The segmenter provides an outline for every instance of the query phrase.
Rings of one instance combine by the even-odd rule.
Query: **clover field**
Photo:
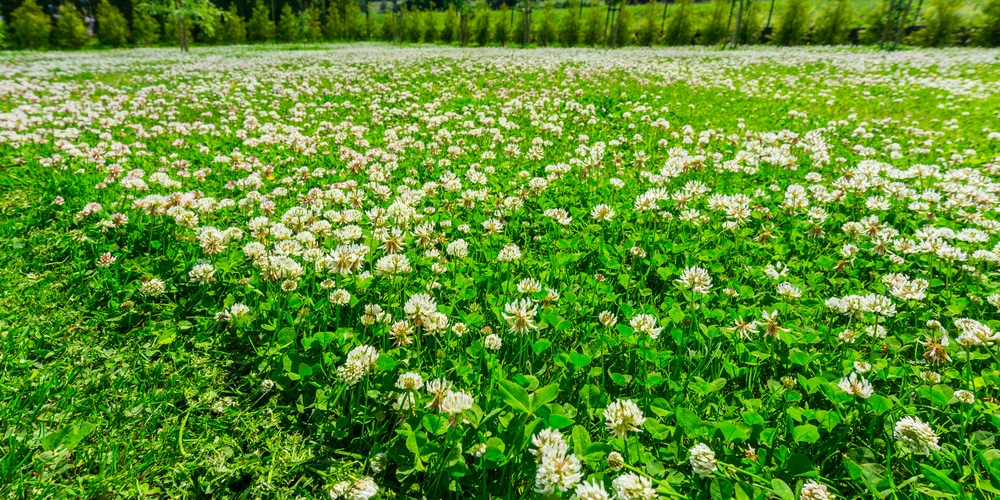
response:
[[[504,498],[653,499],[992,498],[1000,493],[1000,281],[1000,57],[996,51],[963,49],[887,53],[853,49],[520,50],[342,45],[76,53],[5,53],[0,60],[0,495],[9,498]]]

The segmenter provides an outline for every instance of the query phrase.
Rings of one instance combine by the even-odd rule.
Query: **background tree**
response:
[[[97,31],[98,37],[101,43],[107,46],[114,47],[122,47],[126,45],[129,37],[128,25],[125,17],[119,9],[111,4],[106,0],[102,0],[98,3],[96,11]]]
[[[982,8],[982,14],[979,16],[980,22],[975,40],[978,45],[990,47],[1000,47],[1000,0],[991,0]]]
[[[247,24],[247,36],[250,41],[261,42],[273,40],[275,36],[275,26],[270,17],[270,12],[268,8],[262,0],[256,0],[251,16]]]
[[[801,44],[809,26],[809,14],[808,5],[805,0],[789,0],[779,20],[774,39],[778,45],[788,46]]]
[[[762,31],[762,17],[761,2],[755,1],[747,0],[747,5],[743,13],[743,17],[740,24],[739,35],[739,44],[755,44],[759,42],[759,38]]]
[[[717,45],[725,40],[727,30],[726,26],[729,7],[726,0],[713,0],[713,6],[711,14],[707,22],[701,30],[700,43],[704,45]]]
[[[604,35],[604,17],[603,13],[607,10],[601,5],[596,3],[586,9],[586,12],[581,35],[581,41],[586,46],[594,47],[596,45],[603,43]]]
[[[214,19],[219,15],[219,11],[210,0],[144,0],[139,7],[154,15],[160,14],[166,16],[171,28],[166,34],[173,32],[176,34],[178,42],[183,52],[188,50],[191,25],[197,25],[207,36],[212,36],[215,28]]]
[[[4,20],[0,18],[0,49],[6,48],[6,41],[8,28]]]
[[[507,4],[502,4],[499,10],[498,18],[493,27],[493,40],[502,46],[506,46],[509,42],[511,37],[510,10]]]
[[[285,42],[293,42],[298,41],[301,37],[301,27],[299,19],[289,3],[285,3],[281,10],[280,16],[278,20],[278,37]]]
[[[613,40],[612,46],[617,47],[626,46],[633,43],[633,18],[632,9],[629,8],[629,2],[626,0],[618,0],[623,3],[612,27],[611,39]]]
[[[85,25],[81,14],[71,2],[66,2],[59,7],[57,11],[57,16],[52,33],[52,40],[55,46],[62,49],[78,50],[84,46],[88,40],[87,29]]]
[[[155,18],[146,10],[138,7],[137,3],[133,2],[132,39],[136,45],[144,46],[148,46],[158,42],[162,36],[162,30],[159,21]]]
[[[473,36],[475,43],[480,46],[484,46],[488,45],[490,37],[491,19],[491,10],[487,2],[483,1],[476,8],[474,21]]]
[[[338,40],[343,40],[345,37],[344,33],[345,31],[344,24],[341,12],[336,6],[330,5],[327,10],[323,26],[323,31],[324,39],[331,41]]]
[[[691,9],[690,6],[691,0],[677,0],[664,33],[664,41],[668,46],[685,45],[691,43],[692,35]]]
[[[660,27],[659,13],[660,9],[659,5],[654,0],[647,3],[642,9],[642,18],[638,23],[635,34],[636,43],[641,46],[652,46],[658,42]]]
[[[235,2],[232,2],[223,17],[223,22],[221,32],[221,39],[224,43],[231,44],[240,44],[245,42],[247,35],[245,23],[242,17],[238,15],[238,10]]]
[[[916,43],[926,47],[938,47],[954,43],[956,34],[960,21],[958,13],[962,6],[962,0],[931,0],[925,15],[925,28],[916,34]]]
[[[538,45],[544,47],[551,45],[555,39],[555,15],[552,1],[546,1],[541,14],[539,23],[536,28],[535,39]]]
[[[580,39],[581,12],[580,7],[580,0],[569,0],[566,10],[561,17],[558,30],[560,43],[567,47],[572,47],[578,44]]]
[[[300,20],[303,32],[303,37],[306,41],[315,42],[321,40],[323,37],[321,22],[321,9],[316,5],[311,5],[300,14]]]
[[[209,45],[214,45],[221,42],[221,35],[223,28],[223,12],[219,11],[213,15],[210,15],[202,24],[199,28],[195,37],[198,42]]]
[[[11,13],[10,30],[11,40],[16,47],[27,49],[41,49],[47,47],[49,43],[49,38],[52,27],[50,18],[34,0],[25,0],[22,4]]]
[[[457,11],[453,5],[450,5],[444,14],[442,26],[440,31],[438,34],[438,40],[447,44],[451,44],[455,39],[458,21]]]
[[[852,19],[850,13],[850,5],[849,0],[835,0],[834,2],[828,3],[822,12],[818,21],[814,34],[814,42],[823,45],[834,45],[844,43],[851,28]]]
[[[859,42],[864,45],[874,45],[880,43],[884,32],[887,20],[887,13],[885,8],[876,8],[869,12],[863,22],[864,28],[859,37]]]

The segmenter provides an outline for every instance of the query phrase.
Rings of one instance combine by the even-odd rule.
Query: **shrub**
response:
[[[268,8],[262,0],[257,0],[252,12],[251,16],[247,23],[247,38],[252,41],[259,42],[273,40],[275,36],[275,26],[273,22],[270,18],[270,12]]]
[[[633,31],[633,19],[631,9],[627,9],[627,5],[622,5],[615,19],[614,23],[611,27],[611,41],[613,46],[617,47],[629,45],[633,43],[632,39]]]
[[[510,12],[509,7],[504,3],[499,10],[499,16],[493,27],[493,40],[503,46],[505,46],[510,41],[511,35]]]
[[[165,19],[162,43],[171,46],[177,46],[181,44],[182,40],[186,43],[193,38],[193,23],[188,22],[184,23],[185,32],[183,37],[180,36],[180,30],[178,21],[176,17],[169,14]]]
[[[664,34],[664,42],[668,45],[685,45],[690,43],[692,38],[692,26],[690,8],[691,0],[677,0],[675,4]]]
[[[748,0],[743,13],[743,18],[740,25],[739,44],[755,44],[759,42],[760,35],[762,31],[762,21],[761,2],[757,2]]]
[[[491,10],[486,2],[482,2],[476,10],[475,15],[473,33],[473,37],[476,44],[483,47],[489,43],[491,23]]]
[[[700,43],[704,45],[715,45],[724,41],[727,34],[727,18],[729,7],[726,0],[713,0],[713,9],[706,25],[703,27],[700,38]]]
[[[915,41],[919,44],[926,47],[938,47],[954,43],[956,34],[960,20],[958,12],[962,5],[962,0],[931,0],[925,15],[925,28],[916,34]]]
[[[293,10],[291,4],[287,3],[282,7],[277,27],[278,31],[278,35],[281,40],[287,42],[294,42],[300,40],[302,35],[300,20]]]
[[[50,18],[34,0],[25,0],[18,8],[12,11],[10,24],[11,40],[16,47],[28,49],[41,49],[48,46],[50,33],[52,28]]]
[[[980,18],[981,22],[978,27],[978,31],[975,39],[977,44],[989,47],[1000,47],[1000,0],[992,0],[984,6]]]
[[[0,49],[5,48],[6,46],[7,26],[4,20],[0,17]]]
[[[887,14],[885,8],[876,8],[869,12],[863,23],[864,29],[859,36],[859,43],[866,45],[874,45],[880,43],[886,26]]]
[[[438,38],[437,20],[434,12],[425,12],[425,21],[423,25],[423,41],[431,43],[435,42]]]
[[[148,46],[158,42],[162,35],[162,31],[159,21],[152,16],[147,10],[143,9],[134,1],[132,5],[133,9],[132,38],[135,45]]]
[[[638,24],[635,34],[636,43],[641,46],[651,46],[659,41],[659,29],[660,21],[657,14],[660,12],[658,3],[654,0],[647,3],[643,10],[643,17]]]
[[[57,9],[57,16],[52,33],[52,40],[55,46],[64,49],[78,50],[86,44],[88,38],[87,29],[83,21],[82,16],[72,3],[66,2]]]
[[[531,40],[532,13],[530,9],[530,2],[524,2],[525,7],[521,9],[520,15],[517,22],[514,36],[518,43],[523,46],[530,44]]]
[[[808,28],[809,20],[808,6],[805,0],[789,0],[780,18],[774,39],[778,45],[788,46],[801,44]]]
[[[442,27],[439,33],[438,40],[447,44],[451,44],[455,39],[457,29],[458,19],[457,12],[454,6],[452,4],[447,10],[444,15]]]
[[[580,27],[581,21],[580,0],[569,0],[566,13],[564,12],[560,21],[558,30],[559,42],[568,47],[573,47],[580,41]]]
[[[245,42],[247,35],[245,22],[238,12],[235,1],[229,7],[223,18],[224,19],[221,30],[221,39],[224,43],[233,44],[239,44]]]
[[[120,47],[125,46],[129,38],[129,33],[126,19],[119,9],[112,5],[106,0],[102,0],[98,3],[96,11],[97,32],[100,42],[105,45],[112,47]]]
[[[321,12],[319,6],[313,5],[303,11],[300,15],[300,20],[303,34],[303,38],[307,41],[313,42],[321,40],[323,37],[321,22]]]
[[[585,46],[592,47],[604,43],[604,17],[602,14],[608,9],[601,4],[597,4],[587,8],[587,15],[583,24],[583,33],[581,33],[581,40]]]
[[[201,43],[212,45],[218,44],[221,40],[221,36],[223,28],[223,17],[221,12],[217,12],[197,25],[198,30],[196,40]]]
[[[544,47],[551,45],[555,39],[555,28],[554,9],[551,1],[546,1],[540,17],[540,21],[536,27],[535,38],[538,45]]]
[[[844,43],[851,27],[852,21],[849,0],[836,0],[832,3],[829,3],[823,10],[817,24],[813,39],[814,43],[824,45],[835,45]]]

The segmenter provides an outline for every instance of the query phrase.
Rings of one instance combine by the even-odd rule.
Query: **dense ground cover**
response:
[[[7,55],[0,66],[0,385],[0,492],[13,498],[211,495],[215,497],[415,497],[712,498],[991,497],[1000,493],[998,315],[1000,127],[1000,61],[994,51],[963,50],[881,53],[852,50],[476,50],[361,45],[290,50],[246,49]]]

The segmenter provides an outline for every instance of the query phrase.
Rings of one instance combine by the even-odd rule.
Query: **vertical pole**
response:
[[[910,7],[912,3],[912,0],[907,0],[906,6],[903,12],[902,18],[898,24],[895,39],[894,39],[892,48],[895,50],[900,42],[902,34],[905,29],[906,20],[908,16]]]
[[[766,26],[766,28],[770,28],[771,24],[772,16],[774,8],[775,0],[771,0]]]
[[[739,7],[737,11],[735,26],[733,31],[731,40],[731,44],[734,48],[738,45],[739,41],[739,34],[741,27],[741,22],[743,10],[744,0],[737,0],[739,3]]]

